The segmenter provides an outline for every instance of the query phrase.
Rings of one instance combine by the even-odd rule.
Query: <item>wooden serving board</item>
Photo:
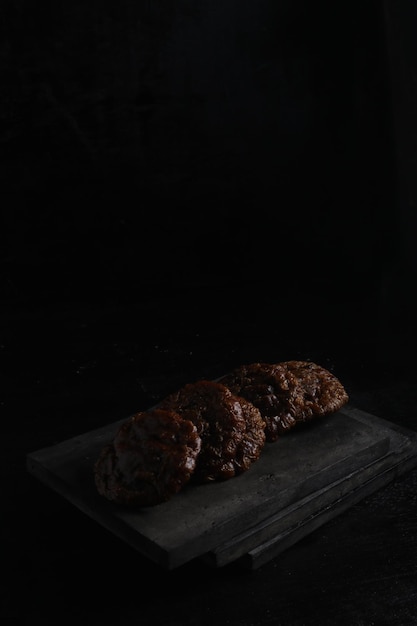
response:
[[[242,475],[223,482],[200,485],[188,485],[168,502],[152,507],[130,510],[107,501],[97,493],[93,478],[93,465],[103,445],[110,441],[124,419],[101,428],[29,454],[27,458],[28,471],[141,553],[166,569],[172,569],[198,557],[217,567],[238,559],[245,565],[254,568],[262,564],[315,528],[374,490],[382,486],[401,472],[417,465],[417,434],[397,427],[390,423],[346,405],[341,411],[330,416],[312,421],[304,427],[290,431],[276,442],[266,444],[259,459]]]

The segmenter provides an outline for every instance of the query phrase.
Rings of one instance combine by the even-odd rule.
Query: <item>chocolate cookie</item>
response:
[[[299,423],[304,422],[314,417],[326,415],[339,410],[348,400],[348,394],[339,380],[329,371],[313,362],[292,360],[274,364],[264,363],[254,363],[238,367],[218,380],[225,385],[234,393],[244,397],[254,404],[259,410],[266,423],[265,433],[267,442],[275,441],[280,435],[285,433]]]
[[[299,401],[296,417],[297,421],[306,421],[315,416],[325,415],[333,413],[337,411],[348,402],[349,398],[346,390],[338,378],[328,370],[315,363],[304,361],[292,360],[281,363],[289,373],[296,377],[299,388],[302,392]]]
[[[95,482],[98,492],[109,500],[129,506],[149,506],[161,503],[180,491],[189,480],[196,466],[196,460],[201,448],[201,440],[193,423],[172,411],[155,409],[135,414],[121,425],[112,442],[104,446],[95,464],[94,471]]]
[[[202,442],[201,450],[197,459],[193,480],[204,483],[229,479],[247,470],[253,462],[257,460],[265,443],[265,423],[258,409],[243,397],[238,397],[222,384],[212,381],[202,380],[194,383],[189,383],[163,400],[158,406],[175,411],[184,418],[194,423]]]

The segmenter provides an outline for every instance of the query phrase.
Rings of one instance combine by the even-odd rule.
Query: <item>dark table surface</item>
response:
[[[333,308],[333,313],[311,314],[311,321],[295,316],[296,307],[286,316],[275,309],[274,298],[264,297],[262,307],[250,308],[250,315],[235,312],[241,289],[206,287],[162,298],[155,295],[129,302],[41,302],[3,309],[3,327],[6,333],[2,349],[6,372],[2,403],[3,423],[6,427],[2,458],[3,512],[2,517],[3,565],[2,610],[5,624],[160,624],[178,626],[210,624],[253,626],[260,624],[305,625],[412,625],[417,623],[417,469],[406,473],[322,526],[259,569],[248,571],[234,563],[216,570],[197,560],[170,572],[161,569],[107,531],[26,471],[26,454],[112,422],[145,408],[179,385],[200,378],[214,378],[238,363],[302,358],[311,359],[333,371],[346,385],[352,405],[415,431],[417,422],[417,374],[411,359],[399,358],[388,335],[373,331],[371,304],[361,310],[360,303]],[[340,310],[352,325],[343,331]]]

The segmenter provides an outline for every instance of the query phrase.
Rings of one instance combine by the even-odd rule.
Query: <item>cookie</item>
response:
[[[225,385],[234,393],[244,397],[258,408],[266,424],[265,431],[267,441],[271,442],[277,440],[279,436],[286,433],[299,423],[337,411],[348,401],[348,394],[339,380],[330,372],[326,369],[313,362],[292,360],[273,364],[265,363],[254,363],[237,367],[229,373],[219,379],[220,383]]]
[[[298,387],[300,391],[300,397],[297,407],[296,416],[297,422],[306,421],[316,416],[320,416],[330,414],[337,411],[348,402],[349,398],[346,390],[338,378],[328,370],[313,362],[293,360],[281,363],[287,370],[289,374],[295,376],[298,382]]]
[[[94,467],[94,476],[96,487],[99,493],[110,501],[129,506],[152,506],[166,501],[179,492],[188,482],[196,466],[196,460],[201,448],[201,440],[193,423],[172,411],[156,409],[135,414],[122,424],[111,443],[103,447]]]
[[[258,409],[247,400],[232,393],[226,386],[214,381],[202,380],[187,384],[163,400],[158,406],[177,412],[185,419],[191,421],[196,427],[202,443],[192,481],[203,483],[226,480],[244,472],[258,459],[265,442],[265,423]]]

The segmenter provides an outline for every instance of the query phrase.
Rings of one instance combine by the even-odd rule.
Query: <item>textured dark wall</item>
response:
[[[271,290],[282,295],[304,290],[306,301],[357,299],[378,289],[381,270],[396,256],[395,219],[392,204],[395,182],[392,147],[391,106],[382,8],[379,2],[343,3],[268,0],[116,2],[26,2],[2,2],[2,147],[5,159],[2,175],[5,229],[2,267],[4,292],[9,302],[24,306],[39,302],[138,299],[145,289],[177,291],[207,285],[238,285],[252,292]]]

